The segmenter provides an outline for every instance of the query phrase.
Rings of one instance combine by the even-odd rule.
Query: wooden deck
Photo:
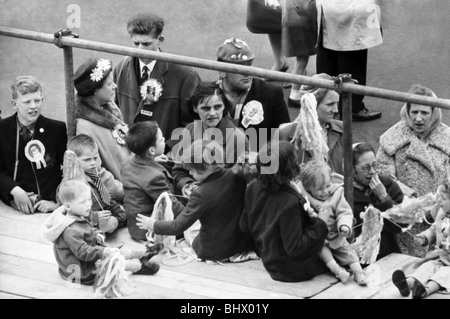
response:
[[[360,287],[353,281],[343,285],[330,274],[321,275],[309,281],[300,283],[283,283],[272,280],[263,267],[261,261],[251,261],[237,264],[215,265],[194,261],[182,266],[169,266],[162,264],[159,272],[155,276],[130,275],[134,288],[134,293],[124,298],[141,299],[315,299],[408,299],[400,296],[397,289],[391,284],[391,275],[394,270],[399,268],[410,271],[418,259],[413,257],[399,254],[391,254],[367,269],[370,283],[367,287]],[[51,243],[41,237],[41,225],[48,216],[43,214],[27,215],[19,213],[0,203],[0,299],[93,299],[94,295],[92,287],[86,286],[72,287],[58,275],[56,262],[54,257]],[[142,244],[131,239],[126,229],[122,229],[118,234],[108,240],[112,243],[122,242],[127,246],[142,246]],[[447,295],[435,294],[429,299],[448,299]]]

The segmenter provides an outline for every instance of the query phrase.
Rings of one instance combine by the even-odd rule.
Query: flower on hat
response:
[[[100,69],[96,68],[94,69],[93,69],[90,75],[91,80],[95,82],[97,82],[101,80],[103,76],[103,72]]]
[[[103,73],[111,68],[111,66],[110,61],[103,59],[99,59],[97,62],[96,68],[93,69],[90,75],[91,80],[95,82],[101,81],[103,77]]]
[[[111,64],[109,60],[101,59],[99,59],[97,63],[97,68],[101,70],[101,71],[105,71],[109,69],[110,67],[111,69]]]

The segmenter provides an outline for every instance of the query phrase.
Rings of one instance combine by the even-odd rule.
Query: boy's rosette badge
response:
[[[32,162],[36,163],[37,170],[47,166],[44,158],[45,154],[45,147],[40,140],[30,140],[25,147],[25,155],[28,160]]]
[[[156,79],[150,78],[144,82],[140,89],[140,93],[142,98],[144,102],[144,104],[152,104],[158,102],[163,90],[161,85]]]
[[[115,126],[115,127],[112,131],[112,135],[116,140],[119,145],[126,145],[125,139],[124,138],[128,131],[128,126],[125,124],[119,124]]]
[[[253,100],[247,103],[243,108],[242,115],[243,113],[242,125],[246,128],[250,125],[257,125],[261,123],[263,121],[264,117],[264,113],[262,105],[259,101]]]

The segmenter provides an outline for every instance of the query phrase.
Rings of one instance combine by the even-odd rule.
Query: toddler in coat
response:
[[[351,236],[353,223],[353,213],[351,208],[344,196],[344,190],[342,185],[331,182],[331,168],[324,161],[318,160],[312,160],[301,166],[300,180],[306,195],[313,209],[317,212],[324,210],[328,210],[332,212],[326,222],[329,232],[320,256],[330,270],[334,274],[339,278],[341,282],[346,283],[350,277],[350,273],[342,266],[349,266],[354,275],[354,280],[360,285],[366,285],[367,281],[366,277],[359,262],[359,258],[349,245],[347,238]]]

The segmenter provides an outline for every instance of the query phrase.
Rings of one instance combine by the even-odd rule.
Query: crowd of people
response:
[[[190,245],[199,259],[207,261],[232,261],[235,256],[255,251],[273,280],[299,282],[330,271],[345,284],[352,274],[359,286],[368,284],[364,270],[350,244],[361,232],[361,214],[369,204],[383,212],[410,198],[436,193],[439,198],[439,209],[423,223],[417,223],[407,232],[402,232],[402,226],[385,219],[377,260],[393,253],[403,253],[422,258],[435,239],[439,243],[429,249],[438,251],[431,267],[426,260],[419,274],[406,275],[397,270],[392,277],[401,294],[420,298],[439,290],[450,293],[450,247],[440,243],[449,236],[449,229],[442,226],[450,217],[449,167],[450,149],[450,128],[442,122],[442,114],[439,108],[406,103],[400,113],[400,121],[380,136],[379,150],[364,142],[353,144],[353,164],[343,162],[343,123],[337,118],[340,112],[340,95],[333,90],[306,85],[292,87],[287,106],[281,86],[268,80],[241,74],[220,72],[216,82],[203,82],[194,68],[157,60],[123,56],[116,67],[107,59],[89,58],[77,67],[74,77],[76,92],[76,135],[68,140],[65,123],[41,116],[44,98],[41,83],[34,76],[18,76],[11,85],[14,116],[0,120],[0,193],[2,201],[25,214],[51,213],[45,224],[44,236],[53,242],[60,275],[68,279],[67,265],[76,264],[82,268],[81,283],[92,284],[96,261],[111,253],[107,243],[108,235],[125,226],[131,237],[146,243],[150,234],[183,237],[184,232],[199,222],[198,234]],[[270,2],[279,13],[280,29],[274,33],[253,28],[254,32],[273,34],[270,39],[281,38],[272,70],[287,71],[284,56],[297,56],[296,73],[303,75],[309,55],[318,53],[317,72],[312,78],[331,79],[339,73],[352,73],[346,61],[360,55],[359,83],[364,84],[368,48],[381,43],[380,31],[372,30],[369,43],[352,38],[349,25],[334,30],[337,9],[324,1],[292,1]],[[164,23],[162,18],[150,13],[141,13],[129,19],[126,28],[134,47],[154,51],[161,51]],[[247,43],[239,38],[229,38],[217,47],[217,61],[251,66],[256,56]],[[134,273],[152,275],[158,272],[160,266],[151,259],[160,249],[148,246],[140,251],[119,250],[127,260],[127,269]],[[344,165],[352,165],[353,173],[354,203],[348,203],[343,192]],[[365,108],[361,98],[354,98],[354,120],[369,120],[382,116]],[[161,209],[171,209],[171,218],[158,218],[153,213],[162,197],[170,198]],[[409,93],[435,97],[435,93],[421,85],[413,85]],[[317,138],[322,148],[317,151],[305,137],[305,129]],[[290,120],[288,105],[302,108],[297,119]],[[306,29],[316,35],[294,41]],[[305,53],[298,49],[310,41],[313,49]],[[306,112],[315,115],[312,125],[304,119]],[[302,23],[289,23],[295,14]],[[352,9],[357,1],[344,1]],[[346,48],[352,42],[366,45]],[[79,169],[78,175],[66,172]]]

